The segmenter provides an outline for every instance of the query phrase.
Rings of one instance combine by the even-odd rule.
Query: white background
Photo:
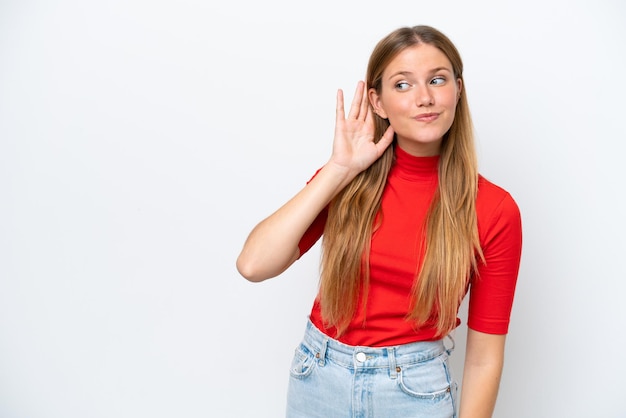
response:
[[[523,213],[525,244],[496,416],[509,418],[568,417],[624,417],[626,287],[624,186],[626,5],[620,1],[320,1],[305,3],[284,0],[216,2],[193,0],[22,1],[0,0],[0,418],[170,417],[282,417],[289,365],[317,287],[318,246],[280,277],[261,284],[247,283],[235,271],[235,259],[250,229],[300,189],[330,154],[336,88],[344,88],[350,98],[376,41],[402,25],[431,24],[450,36],[464,57],[466,85],[476,127],[482,174],[511,192]],[[461,376],[465,323],[457,332],[456,371]]]

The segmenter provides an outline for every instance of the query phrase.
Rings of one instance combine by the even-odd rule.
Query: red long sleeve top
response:
[[[365,312],[363,303],[360,304],[348,328],[338,339],[348,345],[379,347],[436,339],[435,324],[426,324],[418,328],[406,318],[410,308],[412,287],[424,254],[419,249],[425,232],[424,221],[438,184],[438,167],[439,157],[414,157],[396,146],[396,158],[389,174],[387,184],[382,197],[380,227],[372,234],[370,261],[370,284]],[[520,212],[515,202],[508,192],[481,177],[479,179],[476,206],[479,237],[485,260],[478,265],[478,274],[470,278],[468,326],[477,331],[494,334],[507,334],[521,256],[522,236]],[[323,210],[302,238],[299,245],[301,255],[307,252],[322,235],[327,215]],[[309,318],[317,328],[331,337],[335,337],[335,328],[325,328],[321,314],[319,298],[315,298]]]

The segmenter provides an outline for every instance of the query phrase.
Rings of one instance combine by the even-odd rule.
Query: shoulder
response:
[[[489,235],[496,234],[505,230],[512,232],[516,235],[521,234],[521,217],[520,210],[516,202],[509,192],[480,175],[478,183],[478,193],[476,203],[476,210],[480,237],[486,240]]]
[[[519,213],[519,209],[516,202],[509,192],[500,186],[488,180],[480,174],[478,182],[477,207],[477,212],[483,215],[492,213],[498,210],[505,210]]]

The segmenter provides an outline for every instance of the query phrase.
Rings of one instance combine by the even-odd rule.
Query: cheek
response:
[[[450,91],[446,91],[440,98],[440,104],[441,102],[444,106],[453,111],[455,110],[459,99],[459,97],[458,93],[456,89],[451,89]]]
[[[401,116],[409,112],[410,106],[407,100],[401,100],[395,99],[397,100],[390,101],[386,103],[385,110],[387,112],[389,119],[395,118],[396,117]]]

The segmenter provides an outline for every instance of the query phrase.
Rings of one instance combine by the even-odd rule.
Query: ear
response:
[[[457,78],[456,83],[457,81],[457,101],[460,99],[463,87],[462,79],[461,78]]]
[[[380,97],[374,88],[370,88],[368,91],[368,96],[370,103],[373,108],[375,113],[379,116],[384,119],[387,119],[387,115],[383,108],[381,104]]]

